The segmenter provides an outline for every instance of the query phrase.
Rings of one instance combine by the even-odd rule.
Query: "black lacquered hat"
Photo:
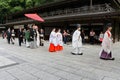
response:
[[[77,29],[78,28],[81,28],[81,24],[76,24]]]

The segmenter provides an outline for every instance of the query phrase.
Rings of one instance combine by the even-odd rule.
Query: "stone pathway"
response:
[[[64,45],[64,50],[61,52],[52,53],[48,52],[49,43],[47,42],[46,42],[44,47],[40,47],[36,49],[32,49],[26,48],[24,44],[20,47],[18,45],[17,38],[15,45],[10,44],[7,44],[6,40],[2,40],[2,38],[0,38],[0,57],[4,58],[8,60],[9,61],[7,62],[12,61],[18,64],[9,66],[2,68],[0,68],[0,80],[120,80],[120,53],[119,55],[120,49],[120,42],[113,44],[113,56],[115,57],[115,61],[110,61],[100,60],[99,57],[99,53],[101,46],[99,45],[87,45],[89,44],[84,45],[84,55],[80,56],[81,55],[72,55],[69,53],[73,50],[72,49],[71,45]]]
[[[13,65],[17,64],[17,63],[9,59],[2,56],[0,56],[0,68],[2,68]]]

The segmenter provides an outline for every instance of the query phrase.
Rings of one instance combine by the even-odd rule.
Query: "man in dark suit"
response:
[[[23,32],[21,27],[18,32],[18,37],[19,45],[20,47],[23,40]]]
[[[8,44],[10,44],[11,34],[10,28],[8,28],[7,32],[6,32]]]

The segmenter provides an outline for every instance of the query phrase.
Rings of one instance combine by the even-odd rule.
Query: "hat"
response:
[[[112,25],[113,24],[109,23],[105,26],[107,27],[111,27]]]
[[[77,29],[78,28],[81,28],[81,24],[76,24]]]

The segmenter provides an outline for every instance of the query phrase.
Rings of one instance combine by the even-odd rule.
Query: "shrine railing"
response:
[[[49,17],[59,16],[64,15],[80,14],[87,14],[85,15],[92,13],[98,13],[105,12],[109,12],[116,11],[108,4],[102,4],[100,5],[86,6],[81,7],[77,8],[68,8],[60,10],[53,11],[41,13],[39,13],[40,16],[44,18]],[[29,19],[24,17],[23,18],[8,20],[6,20],[6,23],[14,22],[18,21],[27,20]]]

